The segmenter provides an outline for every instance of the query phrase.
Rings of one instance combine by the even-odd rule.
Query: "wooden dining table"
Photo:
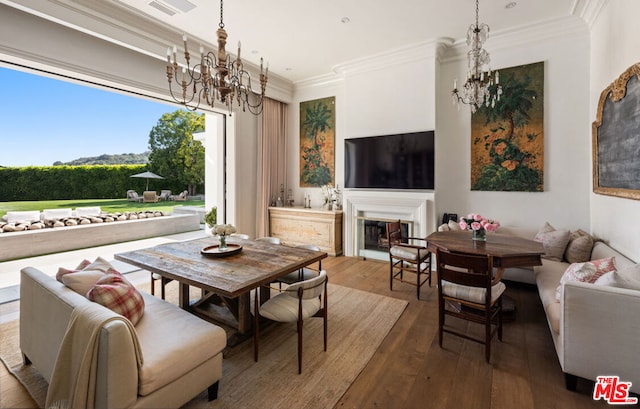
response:
[[[113,258],[160,275],[165,279],[178,281],[179,285],[179,306],[211,321],[224,324],[237,330],[240,338],[246,338],[251,331],[250,294],[252,290],[273,282],[278,278],[317,262],[320,269],[321,260],[328,256],[325,252],[273,244],[262,241],[228,239],[229,246],[242,246],[241,250],[234,254],[223,256],[211,252],[203,254],[202,250],[216,245],[218,241],[214,236],[200,239],[164,244],[148,248],[115,254]],[[202,289],[201,298],[194,301],[190,300],[189,290],[190,286]],[[267,290],[261,293],[261,300],[269,296]]]
[[[493,257],[493,265],[496,269],[495,281],[500,280],[505,269],[512,267],[529,267],[542,265],[541,257],[545,252],[542,243],[519,237],[502,234],[487,233],[486,241],[474,240],[470,231],[444,231],[431,233],[426,239],[428,248],[435,252],[438,248],[451,252],[479,255],[485,255]]]

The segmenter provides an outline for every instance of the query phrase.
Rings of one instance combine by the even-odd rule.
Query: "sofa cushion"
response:
[[[61,219],[71,217],[73,216],[71,208],[63,208],[61,209],[44,209],[42,213],[45,220],[50,219]]]
[[[8,211],[5,216],[7,223],[28,223],[32,221],[40,221],[40,211]]]
[[[144,397],[183,376],[197,366],[218,354],[226,347],[226,333],[222,328],[201,319],[157,297],[144,293],[145,303],[145,314],[136,326],[136,330],[141,347],[144,353],[144,363],[139,371],[138,393]],[[183,351],[190,351],[186,355]]]
[[[567,262],[572,263],[585,262],[590,260],[594,242],[593,237],[586,232],[579,229],[579,230],[572,232],[564,254],[564,258]]]
[[[542,243],[546,254],[541,257],[556,261],[562,261],[565,250],[569,241],[569,230],[557,230],[554,228],[547,222],[543,228],[536,234],[534,240]]]
[[[126,280],[122,274],[114,270],[109,270],[108,273],[103,275],[87,293],[87,298],[92,301],[96,302],[129,319],[133,325],[136,325],[143,315],[144,311],[144,299],[138,290],[130,283]]]
[[[101,208],[98,206],[94,206],[96,207],[79,207],[75,209],[75,216],[79,217],[96,216],[100,216],[101,212]]]

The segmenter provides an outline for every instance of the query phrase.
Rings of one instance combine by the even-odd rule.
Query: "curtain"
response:
[[[280,195],[280,189],[284,188],[286,193],[286,163],[287,119],[287,105],[283,103],[269,98],[265,98],[263,105],[261,133],[258,145],[258,184],[256,218],[256,237],[269,236],[268,205]],[[284,201],[287,197],[280,197]]]

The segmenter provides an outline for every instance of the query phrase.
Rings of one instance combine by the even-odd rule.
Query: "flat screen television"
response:
[[[377,189],[397,189],[434,190],[434,156],[435,134],[433,130],[418,132],[345,139],[345,188],[352,189],[356,188]]]

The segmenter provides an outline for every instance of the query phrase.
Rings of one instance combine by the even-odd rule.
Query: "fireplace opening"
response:
[[[389,247],[386,235],[386,221],[370,220],[364,220],[364,249],[369,250],[388,252]],[[401,223],[402,237],[409,237],[408,231],[409,227],[409,223]],[[405,239],[404,242],[408,242]]]

